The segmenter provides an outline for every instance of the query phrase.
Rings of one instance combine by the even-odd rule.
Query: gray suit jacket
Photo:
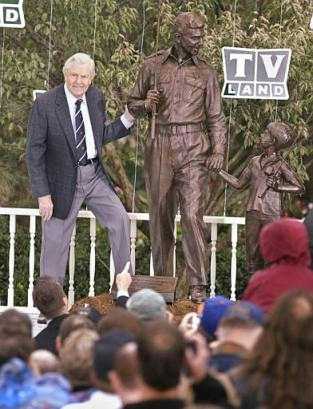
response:
[[[63,84],[43,94],[39,95],[34,104],[29,118],[26,157],[32,193],[36,198],[50,194],[54,205],[53,216],[62,219],[67,217],[71,207],[76,186],[78,157],[75,145],[74,133]],[[86,93],[86,98],[98,156],[101,160],[101,146],[106,143],[128,135],[130,131],[126,129],[122,122],[118,119],[106,126],[106,114],[104,105],[103,94],[96,88],[90,86]]]

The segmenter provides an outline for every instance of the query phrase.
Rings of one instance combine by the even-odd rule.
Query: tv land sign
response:
[[[21,28],[25,27],[25,22],[23,8],[23,0],[0,0],[0,27]]]
[[[253,49],[230,47],[225,47],[222,49],[224,73],[224,84],[222,94],[224,98],[266,99],[286,100],[289,98],[287,82],[291,53],[291,49]]]

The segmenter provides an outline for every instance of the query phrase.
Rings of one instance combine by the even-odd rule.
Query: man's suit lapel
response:
[[[64,85],[60,85],[57,92],[56,101],[56,113],[58,117],[60,124],[63,129],[69,145],[76,160],[78,162],[77,150],[75,144],[75,137],[69,109],[64,89]]]

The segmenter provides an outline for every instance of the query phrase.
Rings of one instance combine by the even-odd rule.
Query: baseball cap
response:
[[[234,302],[228,299],[223,296],[214,296],[216,297],[209,298],[205,301],[202,314],[201,319],[200,325],[207,335],[214,336],[217,327],[219,322],[224,315],[227,310]]]
[[[261,308],[254,304],[250,302],[246,301],[237,301],[230,306],[224,314],[223,319],[236,318],[244,323],[251,324],[263,325],[265,316],[264,312]]]

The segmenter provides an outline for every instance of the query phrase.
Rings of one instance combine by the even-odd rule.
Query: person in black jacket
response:
[[[64,319],[68,317],[68,311],[67,298],[60,283],[49,276],[43,276],[38,279],[33,291],[33,298],[34,306],[37,307],[41,314],[49,320],[47,327],[42,330],[34,339],[36,349],[45,349],[57,355],[56,344],[56,339],[59,333],[60,326]]]

